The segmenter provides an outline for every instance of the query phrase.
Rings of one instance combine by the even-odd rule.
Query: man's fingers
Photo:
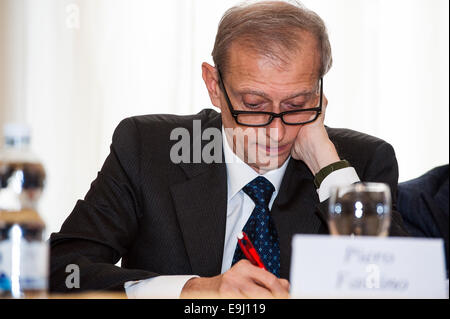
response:
[[[290,284],[288,280],[284,279],[280,279],[280,282],[282,286],[286,289],[289,294],[290,291]]]
[[[220,297],[226,299],[244,299],[248,298],[238,287],[234,286],[235,287],[228,287],[228,289],[224,290],[220,293]]]
[[[270,278],[265,285],[266,288],[270,291],[274,298],[282,298],[284,299],[289,297],[289,292],[287,287],[286,286],[282,284],[280,279],[274,276],[276,278]]]
[[[251,267],[254,268],[249,275],[255,282],[261,286],[266,289],[271,293],[272,297],[279,298],[289,298],[289,293],[288,286],[281,281],[285,279],[280,279],[268,271],[262,269],[254,266]]]
[[[274,297],[271,291],[269,290],[265,287],[261,286],[255,282],[250,280],[250,281],[243,285],[245,285],[245,286],[241,288],[241,291],[247,298],[252,299],[271,299]]]
[[[229,272],[225,273],[223,277],[226,283],[225,284],[235,287],[238,286],[242,294],[250,298],[289,298],[289,284],[287,280],[278,278],[270,272],[253,265],[247,260],[241,260],[232,267]]]
[[[290,284],[288,280],[284,279],[280,279],[280,284],[281,282],[282,286],[289,290],[290,288]]]

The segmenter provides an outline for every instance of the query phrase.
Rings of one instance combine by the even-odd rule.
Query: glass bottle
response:
[[[23,298],[44,296],[48,288],[49,248],[44,238],[45,224],[38,212],[38,202],[43,191],[46,174],[43,166],[30,149],[30,132],[28,126],[17,124],[9,124],[4,127],[4,145],[0,152],[0,297],[13,298]]]

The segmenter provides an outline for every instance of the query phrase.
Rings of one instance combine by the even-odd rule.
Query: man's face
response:
[[[221,70],[225,87],[234,110],[251,111],[264,111],[276,113],[293,110],[307,102],[315,108],[319,100],[318,89],[318,74],[320,59],[315,39],[312,35],[303,33],[301,51],[290,55],[287,63],[281,64],[271,58],[257,54],[246,48],[245,44],[235,43],[230,48],[229,63],[226,70]],[[275,118],[271,124],[261,128],[249,127],[237,124],[232,116],[223,92],[220,98],[220,107],[222,115],[222,121],[227,133],[232,130],[234,138],[229,134],[227,134],[228,141],[233,147],[236,154],[245,162],[260,173],[280,167],[288,158],[297,136],[303,125],[285,125],[280,118]],[[245,132],[246,138],[236,138],[241,132]]]

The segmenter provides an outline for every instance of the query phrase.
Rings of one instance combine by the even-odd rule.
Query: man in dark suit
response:
[[[305,8],[281,2],[263,2],[231,8],[221,20],[213,53],[215,67],[206,63],[202,64],[203,78],[212,102],[221,112],[206,109],[193,116],[150,115],[123,120],[114,133],[111,152],[85,198],[79,201],[59,232],[51,235],[51,290],[68,292],[66,266],[75,264],[80,270],[80,290],[125,289],[129,297],[161,296],[176,297],[288,297],[291,241],[294,234],[327,234],[327,202],[331,186],[349,184],[360,181],[389,183],[395,203],[398,169],[393,148],[382,140],[350,130],[325,128],[324,121],[327,101],[323,94],[323,77],[331,66],[331,51],[325,26],[318,16]],[[268,272],[257,267],[244,258],[235,238],[243,229],[247,233],[260,253]],[[389,235],[406,235],[399,215],[394,211]],[[115,266],[121,257],[122,267]]]

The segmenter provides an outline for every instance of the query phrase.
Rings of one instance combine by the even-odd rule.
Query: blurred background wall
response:
[[[77,199],[83,198],[108,153],[113,130],[122,118],[141,114],[160,113],[190,114],[212,106],[201,78],[201,64],[204,60],[212,64],[211,53],[218,23],[224,11],[235,4],[236,0],[169,0],[159,1],[137,0],[0,0],[0,125],[13,121],[27,122],[32,128],[34,150],[43,161],[48,173],[47,188],[41,204],[41,212],[48,225],[48,233],[57,231],[74,206]],[[324,89],[329,101],[326,124],[335,127],[347,127],[383,138],[394,146],[400,166],[400,181],[417,177],[433,167],[449,163],[449,73],[449,29],[448,0],[303,0],[304,4],[318,13],[327,23],[333,50],[334,66],[324,80]]]
[[[6,98],[6,37],[8,21],[7,20],[7,15],[6,2],[2,0],[0,3],[0,126],[6,119],[6,103],[7,105]],[[0,133],[0,138],[2,137],[2,133]]]

